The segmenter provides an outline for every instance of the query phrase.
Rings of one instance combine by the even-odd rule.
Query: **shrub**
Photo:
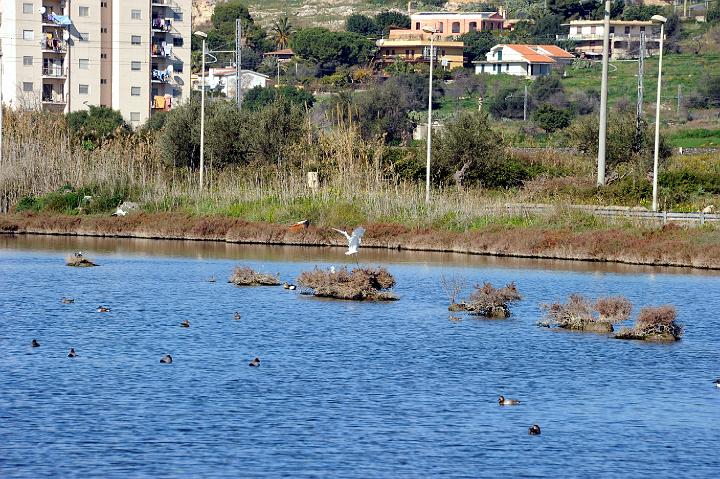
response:
[[[648,307],[641,309],[633,328],[624,328],[614,336],[618,339],[631,339],[655,341],[675,341],[681,339],[684,332],[684,327],[680,324],[676,323],[676,311],[674,306],[670,305],[666,305],[658,307]]]
[[[571,294],[566,303],[557,303],[540,305],[542,309],[546,311],[546,316],[537,324],[546,327],[555,327],[563,329],[608,333],[613,331],[613,324],[624,321],[628,318],[632,308],[630,301],[621,296],[614,297],[600,298],[593,304],[580,294]]]
[[[398,300],[397,296],[387,290],[391,289],[395,284],[395,278],[384,268],[355,268],[350,272],[344,267],[336,271],[324,270],[316,268],[312,271],[303,272],[297,279],[297,284],[310,291],[306,293],[319,297],[325,297],[348,300]]]
[[[450,311],[466,311],[474,315],[482,316],[492,318],[506,318],[510,316],[509,304],[518,301],[522,299],[517,290],[515,283],[512,282],[501,288],[495,288],[490,282],[485,282],[482,286],[478,285],[474,286],[475,290],[471,294],[466,301],[456,304],[451,304]]]
[[[103,141],[130,131],[129,127],[125,122],[120,112],[107,107],[90,105],[88,110],[80,110],[66,114],[68,129],[85,145],[87,145],[86,149],[92,149],[100,145]]]
[[[256,272],[251,268],[247,266],[237,266],[234,270],[228,282],[232,283],[239,286],[254,286],[258,285],[273,286],[280,285],[279,274],[260,273]]]
[[[533,111],[532,116],[533,121],[541,128],[550,133],[560,129],[564,129],[570,125],[572,117],[571,113],[568,110],[557,108],[547,103],[543,103],[540,107]]]
[[[88,258],[84,257],[81,255],[70,255],[66,257],[66,265],[72,267],[93,267],[98,265]]]

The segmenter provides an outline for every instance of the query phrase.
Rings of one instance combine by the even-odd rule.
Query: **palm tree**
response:
[[[279,21],[275,21],[271,28],[272,36],[276,44],[278,49],[283,49],[288,47],[293,31],[292,25],[291,25],[287,16],[285,16]]]

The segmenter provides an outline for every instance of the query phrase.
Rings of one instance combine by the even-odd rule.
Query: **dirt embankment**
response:
[[[671,225],[658,229],[607,229],[577,232],[559,229],[488,227],[482,230],[455,232],[411,228],[390,224],[367,224],[362,247],[452,252],[504,256],[619,262],[633,264],[720,269],[720,237],[718,233],[695,228],[686,229]],[[0,215],[0,233],[72,235],[223,241],[235,243],[274,244],[314,246],[344,245],[346,240],[329,228],[311,226],[298,232],[289,231],[287,225],[248,222],[235,218],[215,216],[200,217],[176,213],[141,213],[124,217],[73,216],[42,214],[18,214]]]

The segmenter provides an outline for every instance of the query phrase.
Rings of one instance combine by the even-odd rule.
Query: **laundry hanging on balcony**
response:
[[[69,16],[62,15],[58,15],[53,13],[49,13],[47,17],[50,22],[66,26],[72,25],[72,22]]]
[[[173,66],[169,65],[166,69],[152,69],[152,79],[157,80],[163,82],[169,82],[173,75]]]

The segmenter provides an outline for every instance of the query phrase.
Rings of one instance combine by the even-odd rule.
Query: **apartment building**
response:
[[[127,121],[134,126],[141,124],[154,112],[168,110],[190,97],[190,70],[191,0],[1,0],[0,5],[0,45],[2,69],[1,89],[4,103],[17,108],[41,108],[52,111],[67,112],[81,110],[91,105],[103,105],[119,110]]]
[[[638,58],[641,34],[645,35],[645,47],[648,55],[655,55],[659,53],[660,27],[650,21],[631,21],[611,20],[609,33],[610,41],[609,46],[611,59],[631,59]],[[591,57],[602,56],[604,25],[602,20],[573,20],[564,25],[569,27],[569,35],[557,35],[558,40],[572,40],[575,45],[575,51],[582,56]]]

